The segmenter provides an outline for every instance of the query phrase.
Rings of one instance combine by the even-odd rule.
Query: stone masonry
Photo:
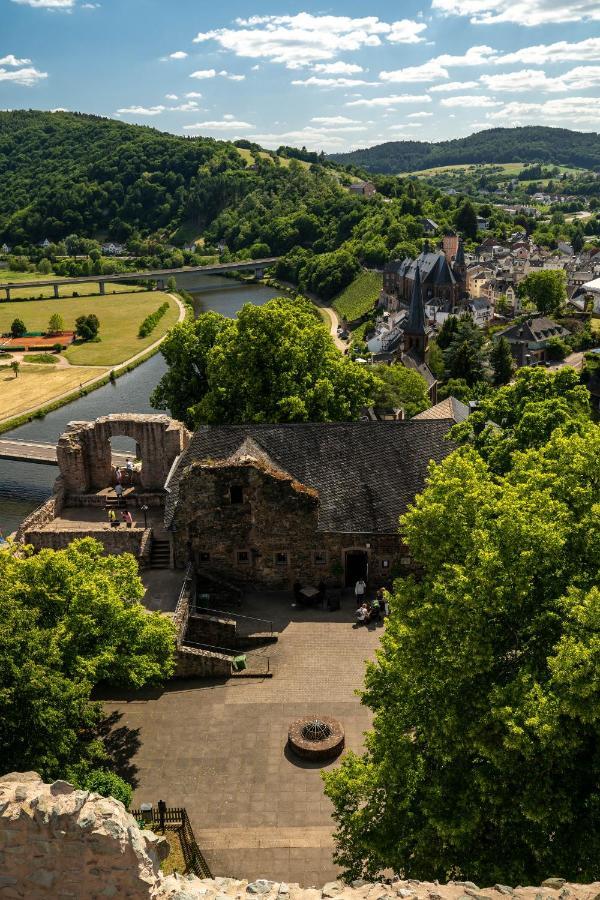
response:
[[[0,894],[7,900],[44,900],[49,897],[64,900],[93,900],[112,897],[122,900],[248,900],[259,897],[263,900],[423,900],[587,900],[597,900],[600,893],[600,882],[587,885],[572,884],[559,877],[550,877],[538,887],[497,885],[481,889],[470,881],[451,881],[447,884],[390,878],[373,883],[358,880],[347,886],[338,880],[318,889],[262,879],[251,882],[229,878],[199,879],[193,876],[164,876],[160,870],[161,860],[165,858],[166,842],[149,831],[142,831],[120,802],[74,788],[63,780],[46,785],[35,772],[9,774],[0,779]]]
[[[145,490],[163,490],[172,465],[188,445],[190,435],[184,425],[164,415],[114,414],[100,418],[93,422],[73,422],[59,440],[57,447],[57,457],[66,492],[70,494],[83,494],[103,488],[113,483],[110,438],[117,436],[125,436],[135,440],[140,450],[142,462],[140,485]]]

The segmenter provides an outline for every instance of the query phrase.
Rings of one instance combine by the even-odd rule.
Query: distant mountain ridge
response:
[[[473,134],[468,137],[435,143],[415,141],[391,141],[369,148],[343,153],[331,154],[328,158],[340,164],[357,166],[371,173],[389,174],[416,171],[437,166],[464,164],[486,164],[515,162],[532,163],[536,162],[560,165],[568,165],[600,170],[600,135],[544,126],[526,126],[511,128],[494,128]]]

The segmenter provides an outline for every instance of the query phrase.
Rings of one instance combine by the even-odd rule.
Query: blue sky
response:
[[[189,0],[0,0],[0,108],[69,109],[113,117],[181,134],[250,139],[272,148],[284,143],[332,152],[400,139],[443,140],[498,125],[547,124],[595,132],[600,121],[600,0],[434,0],[367,3],[349,0],[322,5],[299,5],[263,0],[252,3]]]

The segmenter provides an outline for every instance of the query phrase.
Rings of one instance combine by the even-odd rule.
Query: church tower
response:
[[[410,353],[421,363],[427,363],[429,355],[429,329],[426,323],[424,304],[422,294],[420,270],[417,265],[415,271],[408,315],[403,327],[404,335],[404,344],[403,349],[404,353]]]

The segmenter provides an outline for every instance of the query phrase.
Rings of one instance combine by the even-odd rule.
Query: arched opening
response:
[[[111,454],[111,476],[113,485],[120,483],[124,489],[134,487],[141,483],[141,475],[143,463],[142,450],[139,444],[132,438],[122,435],[109,437],[109,442]]]

